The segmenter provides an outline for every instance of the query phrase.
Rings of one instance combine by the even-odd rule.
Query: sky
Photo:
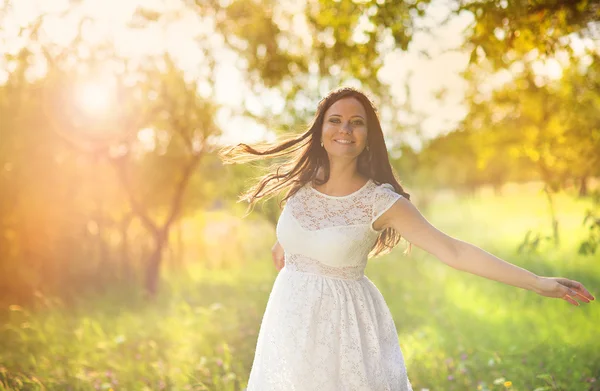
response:
[[[95,22],[84,25],[86,42],[97,43],[107,39],[112,40],[120,52],[134,59],[149,54],[159,54],[167,50],[190,78],[201,77],[203,58],[194,40],[195,36],[204,35],[215,49],[219,64],[213,92],[209,83],[201,84],[199,90],[201,96],[213,93],[218,103],[235,110],[243,104],[258,111],[266,104],[275,111],[283,111],[285,104],[274,91],[268,91],[260,97],[252,97],[244,84],[243,76],[235,65],[236,55],[223,48],[223,44],[212,31],[212,21],[200,19],[193,11],[181,12],[181,0],[81,0],[76,11],[59,17],[62,11],[73,7],[70,0],[13,0],[10,4],[11,16],[4,20],[5,35],[14,37],[20,27],[28,24],[42,11],[54,16],[44,20],[42,32],[45,38],[60,45],[67,45],[75,36],[79,20],[86,15],[92,17]],[[379,75],[380,80],[390,85],[394,97],[401,103],[406,102],[405,83],[409,84],[411,91],[411,106],[422,114],[422,121],[415,127],[419,132],[402,134],[406,141],[417,149],[423,138],[431,138],[454,129],[456,125],[467,113],[467,107],[461,102],[467,86],[459,74],[467,65],[469,53],[460,49],[463,38],[462,32],[472,21],[471,15],[467,13],[452,17],[448,23],[442,25],[441,21],[447,18],[450,0],[433,0],[426,17],[417,21],[417,25],[431,28],[428,33],[416,32],[408,51],[393,50],[384,57],[383,67]],[[218,121],[224,130],[223,143],[250,142],[273,139],[273,134],[261,126],[241,117],[231,117],[227,109],[218,113]],[[157,24],[143,30],[125,27],[139,5],[167,14],[170,20],[167,29]],[[96,106],[107,106],[93,100],[94,90],[101,97],[100,83],[96,81],[94,89],[82,94],[89,101],[88,110]],[[7,42],[8,46],[0,49],[14,52],[23,43],[16,39],[7,40],[0,36],[0,42]],[[287,0],[286,12],[301,14],[301,1]],[[293,28],[301,32],[304,27],[303,18],[292,18]],[[447,91],[444,101],[434,99],[434,94],[442,88]],[[551,64],[552,72],[559,74],[555,64]],[[490,81],[490,86],[503,80]],[[3,72],[0,68],[0,83]],[[39,68],[41,75],[45,69]],[[542,66],[540,72],[548,67]]]

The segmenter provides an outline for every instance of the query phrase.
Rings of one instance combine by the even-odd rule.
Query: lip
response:
[[[350,144],[355,143],[355,141],[346,139],[334,139],[332,140],[336,142],[340,141],[349,142]]]

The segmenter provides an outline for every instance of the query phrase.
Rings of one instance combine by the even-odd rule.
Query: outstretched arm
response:
[[[581,283],[563,278],[541,277],[529,271],[505,261],[470,243],[452,237],[442,232],[429,223],[413,204],[405,198],[400,198],[382,215],[373,224],[374,229],[392,228],[411,243],[430,253],[446,264],[456,269],[521,288],[533,291],[544,296],[561,298],[574,305],[580,305],[575,299],[588,303],[594,298]]]

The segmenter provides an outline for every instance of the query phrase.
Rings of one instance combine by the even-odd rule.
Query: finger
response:
[[[573,298],[576,298],[581,301],[586,303],[590,303],[592,299],[588,298],[586,295],[581,292],[576,292],[576,296]]]
[[[576,299],[586,303],[588,303],[591,301],[581,293],[574,289],[571,289],[567,288],[564,294],[567,295],[573,299]]]
[[[575,306],[579,306],[580,304],[574,300],[568,297],[564,299],[566,301],[571,304]]]
[[[564,300],[576,306],[579,306],[579,303],[567,295],[563,297]]]
[[[563,294],[561,298],[568,302],[574,305],[579,306],[579,304],[575,299],[575,298],[577,295],[575,292],[567,288]]]
[[[592,300],[595,300],[595,298],[580,282],[572,280],[566,279],[561,279],[560,283],[574,291],[581,297],[582,297],[589,300],[585,302],[588,302]]]
[[[582,293],[577,291],[573,289],[569,289],[567,293],[568,296],[575,300],[578,300],[585,303],[589,303],[590,301],[590,299],[589,299],[582,294]]]
[[[568,279],[566,278],[559,278],[558,281],[560,284],[569,288],[578,288],[582,287],[582,284],[577,281]]]
[[[584,297],[590,301],[595,300],[595,298],[584,286],[580,284],[580,286],[575,288],[579,295],[583,296]]]

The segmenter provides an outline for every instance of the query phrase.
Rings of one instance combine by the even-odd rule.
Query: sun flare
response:
[[[114,104],[114,92],[109,82],[91,81],[80,84],[76,89],[76,103],[79,108],[89,115],[97,116],[106,115]]]

